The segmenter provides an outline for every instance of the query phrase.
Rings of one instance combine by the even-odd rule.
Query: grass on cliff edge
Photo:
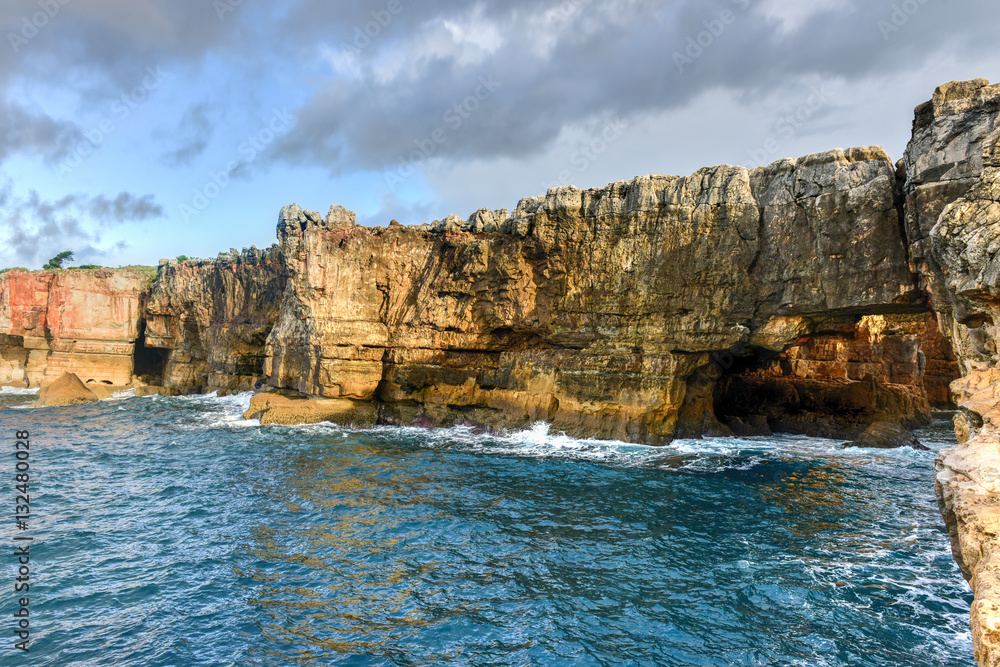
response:
[[[158,267],[138,265],[132,265],[117,267],[103,267],[96,265],[86,265],[78,267],[68,267],[64,269],[52,269],[46,270],[43,272],[75,271],[88,270],[95,270],[107,268],[111,270],[130,270],[145,275],[151,282],[155,280],[158,272]],[[41,272],[43,271],[33,271],[23,267],[11,267],[0,269],[0,275],[12,271]]]

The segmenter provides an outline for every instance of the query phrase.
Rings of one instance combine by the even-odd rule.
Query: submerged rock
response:
[[[911,430],[898,423],[885,421],[879,421],[868,427],[859,438],[845,446],[862,448],[885,449],[908,447],[917,450],[928,451],[928,448],[921,444]]]

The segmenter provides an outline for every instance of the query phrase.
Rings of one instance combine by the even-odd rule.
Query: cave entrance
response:
[[[766,435],[776,432],[840,439],[856,439],[869,425],[883,420],[911,428],[930,422],[932,408],[947,408],[947,385],[959,375],[951,350],[943,341],[932,313],[867,316],[830,321],[783,352],[748,347],[737,352],[718,355],[710,369],[717,376],[711,390],[711,407],[717,421],[737,435]]]
[[[145,320],[140,320],[139,327],[139,335],[135,345],[134,358],[134,375],[144,378],[146,382],[151,384],[154,382],[158,384],[162,382],[170,352],[166,349],[146,347],[146,338],[145,334],[146,326]]]
[[[675,436],[681,438],[768,435],[772,434],[771,423],[787,411],[789,400],[773,387],[767,386],[766,378],[783,376],[790,371],[788,364],[781,359],[779,353],[760,348],[741,348],[712,355],[712,362],[697,369],[688,380],[684,401],[680,409]]]

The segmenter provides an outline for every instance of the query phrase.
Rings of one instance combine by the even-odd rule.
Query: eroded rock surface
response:
[[[285,284],[285,267],[280,252],[274,247],[264,251],[252,249],[221,254],[217,260],[193,260],[163,263],[146,307],[145,346],[152,351],[151,363],[165,387],[184,393],[248,391],[258,386],[263,375],[265,341],[277,319]],[[323,224],[335,225],[348,224],[347,216],[335,207]]]
[[[395,424],[522,427],[540,419],[571,435],[664,444],[676,438],[789,431],[879,443],[911,442],[905,429],[926,421],[931,407],[950,403],[947,386],[959,372],[965,377],[950,388],[961,409],[955,421],[961,444],[940,456],[937,489],[957,560],[976,592],[972,623],[978,661],[1000,666],[1000,435],[997,418],[1000,388],[1000,88],[980,80],[943,85],[916,113],[911,144],[896,166],[878,146],[839,150],[786,160],[753,171],[724,165],[687,176],[644,176],[585,191],[566,186],[520,202],[514,212],[479,210],[466,220],[453,216],[417,227],[359,228],[354,213],[335,205],[325,216],[290,205],[280,212],[277,246],[229,252],[212,261],[165,262],[152,289],[145,275],[124,270],[0,274],[0,385],[37,386],[71,370],[90,383],[135,386],[133,372],[155,385],[137,394],[246,391],[267,385],[246,414],[265,424],[331,420],[350,425]]]
[[[701,170],[688,177],[648,176],[584,192],[571,187],[550,190],[546,197],[523,199],[513,213],[479,211],[467,221],[447,219],[427,229],[391,226],[387,229],[329,225],[320,215],[292,206],[282,210],[277,232],[289,275],[279,317],[266,345],[265,373],[271,386],[320,397],[374,403],[383,423],[517,427],[542,419],[572,435],[665,444],[680,434],[729,433],[713,414],[712,391],[721,371],[712,355],[730,351],[741,357],[756,348],[781,351],[833,316],[854,321],[867,314],[920,313],[926,309],[908,266],[898,211],[895,167],[881,148],[871,147],[817,154],[755,170],[725,166]]]
[[[43,384],[40,391],[38,400],[34,403],[32,407],[52,407],[69,406],[97,401],[101,398],[85,385],[76,374],[65,373],[55,380]]]
[[[976,594],[971,619],[976,656],[980,665],[1000,666],[1000,436],[997,419],[1000,405],[1000,358],[997,354],[1000,277],[997,253],[1000,248],[1000,87],[981,80],[939,87],[931,101],[917,108],[913,139],[906,154],[907,223],[912,236],[911,253],[952,344],[964,377],[951,385],[961,411],[955,419],[960,445],[939,455],[936,489],[958,562]]]
[[[13,271],[0,274],[0,384],[19,384],[35,387],[58,378],[65,372],[75,373],[85,381],[103,382],[115,385],[127,385],[132,381],[133,359],[142,313],[142,301],[151,281],[149,275],[129,268],[35,272]]]

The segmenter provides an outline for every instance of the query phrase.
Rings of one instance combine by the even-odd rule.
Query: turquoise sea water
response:
[[[32,520],[31,652],[26,657],[13,649],[15,558],[0,555],[0,664],[56,667],[148,665],[972,665],[967,621],[971,594],[953,561],[933,496],[933,452],[841,450],[831,441],[793,437],[684,441],[665,449],[565,438],[539,425],[530,431],[499,436],[478,435],[466,429],[353,431],[330,425],[264,428],[240,418],[249,396],[121,399],[75,408],[23,410],[31,396],[0,394],[4,543],[13,544],[13,430],[31,431]],[[945,423],[921,434],[931,448],[946,446],[951,433]]]

